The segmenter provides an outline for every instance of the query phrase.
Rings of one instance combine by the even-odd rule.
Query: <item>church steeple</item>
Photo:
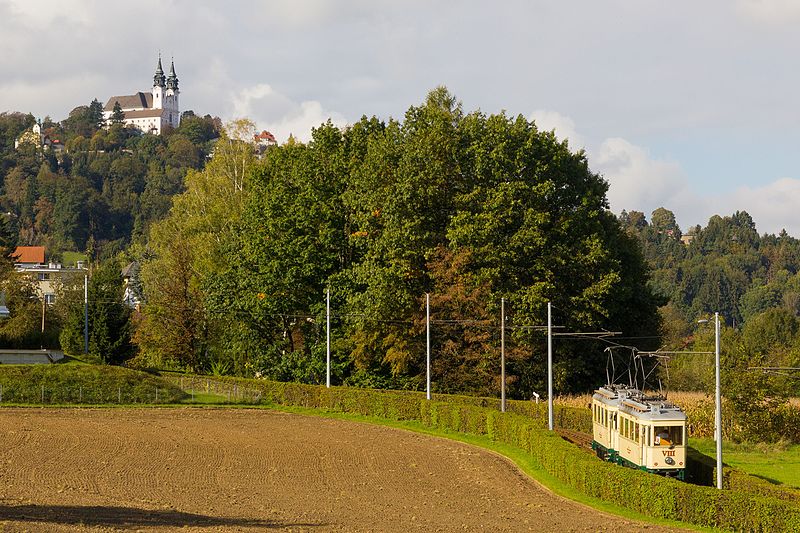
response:
[[[174,65],[174,61],[171,61],[171,66],[169,76],[166,82],[166,88],[176,91],[178,90],[178,79],[175,72]]]
[[[157,68],[154,77],[154,87],[165,87],[165,78],[162,66],[160,54],[159,55]]]

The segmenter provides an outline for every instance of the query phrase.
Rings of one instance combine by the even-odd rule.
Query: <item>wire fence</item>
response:
[[[115,404],[122,405],[140,404],[147,405],[164,405],[182,403],[235,404],[254,405],[263,404],[263,392],[255,388],[208,379],[168,378],[160,385],[141,383],[126,383],[117,385],[105,383],[90,383],[78,384],[55,381],[35,384],[27,383],[0,383],[0,405],[19,404],[61,405],[70,404],[97,405]]]
[[[134,388],[120,386],[115,388],[102,385],[77,385],[55,384],[42,384],[38,386],[19,386],[4,384],[0,384],[0,404],[41,404],[45,405],[62,404],[163,404],[174,403],[180,399],[173,389],[162,387],[146,387],[138,386]]]
[[[164,377],[164,379],[177,387],[189,396],[188,400],[193,401],[201,399],[227,403],[248,404],[256,405],[264,402],[263,392],[257,388],[249,387],[236,383],[229,383],[211,378],[189,377]]]

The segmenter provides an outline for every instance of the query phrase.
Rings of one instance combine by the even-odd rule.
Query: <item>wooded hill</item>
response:
[[[41,123],[42,134],[64,146],[66,150],[44,149],[35,137],[15,148],[15,141],[34,125],[34,116],[20,113],[0,113],[0,176],[2,187],[0,206],[18,239],[19,245],[39,245],[47,247],[48,259],[59,259],[63,251],[88,251],[93,258],[107,258],[123,250],[133,241],[144,240],[151,223],[164,217],[170,207],[172,196],[183,190],[183,181],[187,170],[202,168],[221,127],[219,118],[196,117],[191,111],[185,113],[180,127],[161,136],[143,135],[137,130],[116,124],[107,129],[102,129],[102,107],[95,99],[90,105],[77,107],[66,119],[58,123],[47,118]]]

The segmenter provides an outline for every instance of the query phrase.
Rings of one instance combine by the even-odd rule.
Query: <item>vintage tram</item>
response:
[[[592,448],[600,458],[617,464],[677,478],[683,480],[685,474],[687,434],[687,417],[680,408],[658,395],[647,395],[634,387],[618,385],[608,385],[595,390],[592,401],[593,435]]]

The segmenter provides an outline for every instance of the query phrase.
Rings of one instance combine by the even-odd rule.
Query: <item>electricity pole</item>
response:
[[[88,354],[89,347],[88,330],[88,274],[85,274],[84,281],[84,353]]]
[[[553,405],[553,380],[552,357],[552,309],[551,302],[548,302],[547,311],[548,349],[548,427],[551,432],[554,428]]]
[[[427,400],[431,400],[431,374],[430,365],[431,361],[430,346],[430,297],[429,293],[426,293],[426,396]]]
[[[326,387],[330,389],[331,383],[331,361],[330,338],[330,289],[328,289],[326,297]]]
[[[506,412],[506,392],[505,388],[506,384],[505,369],[505,298],[501,298],[501,412]]]

